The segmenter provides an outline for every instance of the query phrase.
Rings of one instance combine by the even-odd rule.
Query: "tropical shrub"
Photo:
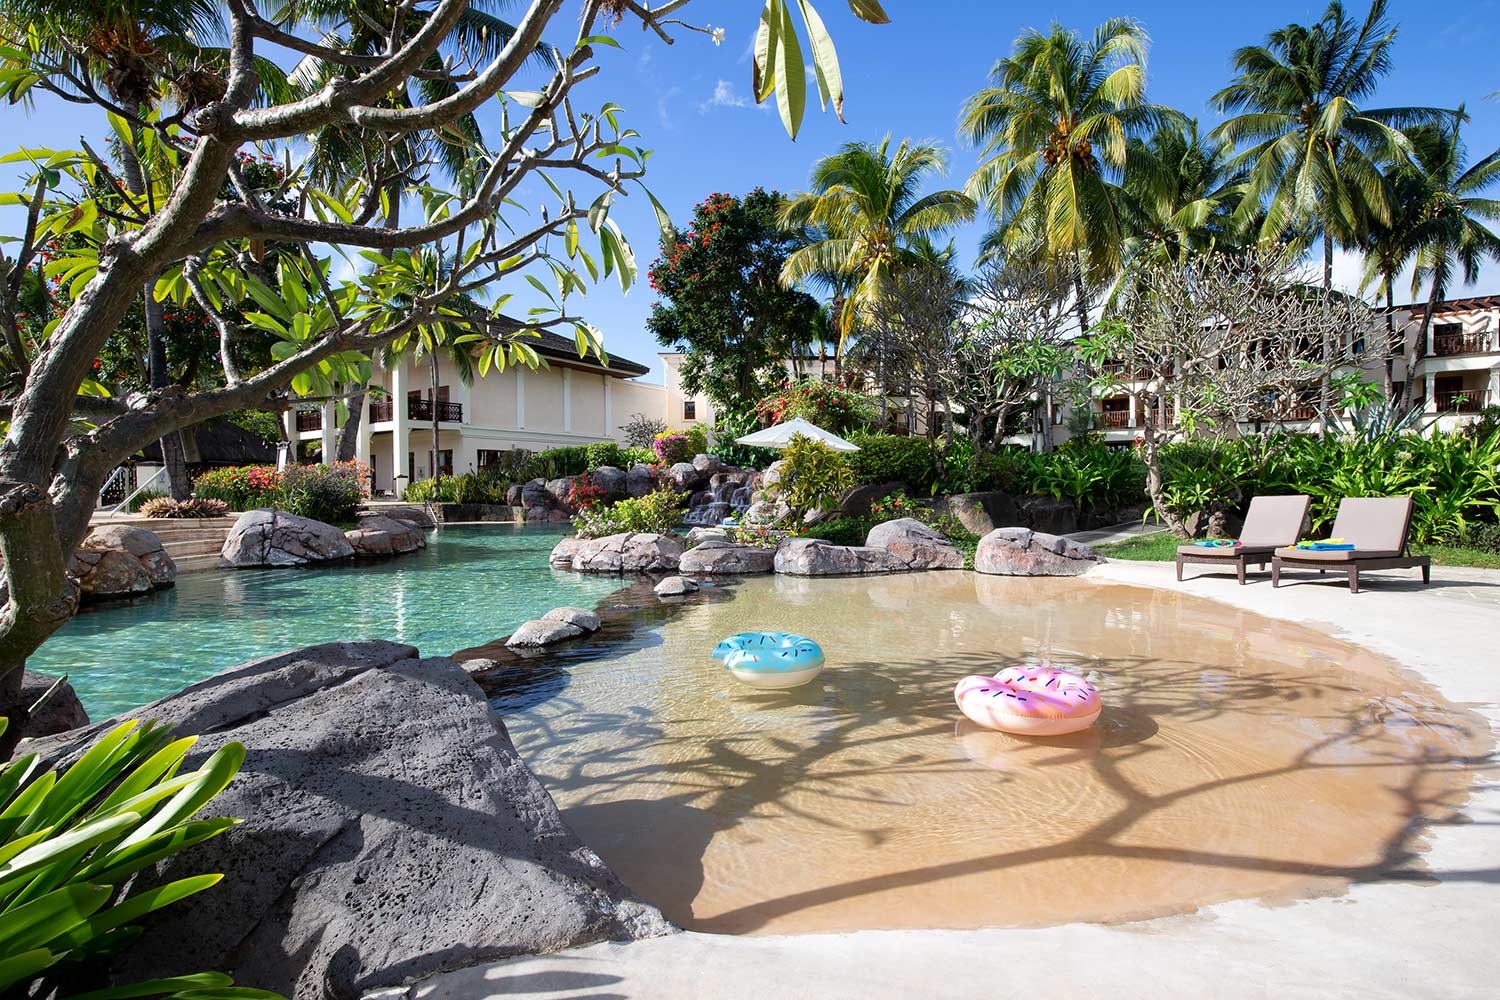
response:
[[[935,484],[935,470],[931,451],[926,439],[882,434],[856,433],[848,439],[861,449],[847,457],[858,484],[867,484],[901,481],[920,494],[930,493]]]
[[[145,504],[152,500],[169,496],[164,490],[149,488],[137,492],[130,500],[128,508],[133,513],[138,513]]]
[[[204,519],[225,517],[229,510],[228,505],[222,501],[214,499],[196,498],[189,499],[178,502],[176,512],[172,516],[180,518],[193,518]]]
[[[602,466],[610,466],[624,468],[629,468],[626,464],[625,451],[615,441],[600,441],[585,446],[587,471],[592,471]]]
[[[605,502],[606,496],[604,489],[593,482],[585,475],[576,478],[571,484],[568,496],[568,504],[578,510],[585,510],[599,505]]]
[[[172,740],[168,728],[131,720],[111,729],[63,773],[43,768],[35,754],[20,757],[0,769],[0,871],[0,989],[17,996],[64,995],[82,970],[121,951],[139,936],[142,917],[215,885],[222,875],[198,874],[146,889],[132,882],[134,876],[164,859],[228,831],[238,820],[193,818],[235,777],[246,755],[241,743],[229,743],[209,756],[196,770],[180,773],[195,736]],[[111,997],[162,996],[264,1000],[277,996],[260,990],[228,988],[233,981],[219,973],[201,973],[110,990]]]
[[[1453,544],[1489,553],[1500,554],[1500,524],[1488,523],[1490,524],[1471,524],[1451,539],[1445,540]]]
[[[749,545],[764,548],[776,548],[788,532],[761,523],[737,523],[729,529],[731,540],[738,544]]]
[[[581,510],[572,522],[578,536],[584,538],[596,538],[624,532],[667,534],[681,523],[687,498],[667,486],[637,498],[627,498],[609,506],[598,505]]]
[[[177,501],[167,496],[158,496],[150,499],[141,505],[138,511],[142,516],[149,518],[169,518],[174,516],[178,506]]]
[[[855,475],[844,456],[823,443],[796,433],[784,450],[779,480],[768,491],[772,498],[782,500],[795,512],[822,511],[836,508],[843,494],[855,485]]]
[[[514,482],[525,482],[538,478],[548,480],[581,474],[588,471],[588,446],[566,446],[547,450],[531,456],[521,464],[510,478]]]
[[[1030,468],[1026,492],[1050,495],[1058,499],[1069,499],[1080,509],[1087,505],[1098,507],[1113,507],[1142,499],[1145,482],[1145,468],[1134,452],[1123,449],[1110,449],[1098,443],[1054,451],[1044,456]]]
[[[192,484],[195,497],[224,501],[230,510],[242,511],[275,506],[281,487],[280,475],[274,467],[258,465],[210,469],[199,474]]]
[[[669,466],[681,462],[691,461],[697,454],[706,453],[708,449],[706,428],[701,425],[695,425],[685,430],[679,431],[665,431],[657,435],[653,442],[653,447],[658,463]]]
[[[777,459],[777,453],[772,449],[739,445],[736,439],[760,429],[761,423],[753,409],[727,410],[719,416],[716,423],[716,442],[712,452],[724,462],[743,468],[764,469]]]
[[[352,523],[359,506],[368,498],[366,468],[359,462],[344,463],[291,466],[282,473],[280,496],[276,506],[292,514],[332,524]]]
[[[862,546],[874,522],[867,518],[839,518],[817,523],[799,531],[799,537],[818,538],[836,545]]]
[[[423,480],[409,485],[403,492],[403,500],[415,503],[443,503],[505,505],[509,482],[499,473],[487,469],[479,472],[468,472],[454,476],[446,476],[438,480]]]
[[[879,415],[875,401],[861,392],[818,378],[801,378],[787,381],[780,390],[756,402],[755,411],[760,420],[775,424],[799,417],[841,436],[869,426],[877,421]]]

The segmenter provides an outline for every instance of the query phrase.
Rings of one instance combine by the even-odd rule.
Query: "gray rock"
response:
[[[577,477],[567,476],[548,481],[545,485],[545,490],[553,505],[562,508],[569,508],[568,498],[574,481]]]
[[[351,558],[354,553],[351,543],[338,528],[315,520],[269,509],[257,509],[240,515],[222,546],[220,565],[229,567],[294,566]]]
[[[474,677],[490,673],[499,667],[498,661],[488,658],[472,658],[461,661],[459,665],[468,676]]]
[[[102,525],[92,530],[70,558],[68,571],[79,580],[81,600],[87,601],[138,596],[152,590],[173,586],[177,568],[155,533],[142,527],[126,524]]]
[[[774,571],[775,550],[771,548],[739,544],[727,540],[709,539],[683,553],[678,562],[678,572],[705,575],[741,575],[770,573]]]
[[[709,476],[696,468],[690,462],[680,462],[671,466],[667,473],[669,481],[678,492],[689,493],[699,490],[708,483]]]
[[[25,731],[32,738],[55,735],[89,724],[89,717],[71,684],[65,681],[49,701],[28,719]],[[51,688],[58,678],[34,671],[24,671],[20,699],[22,705],[31,706]]]
[[[509,647],[538,647],[550,645],[585,635],[585,630],[566,621],[537,619],[524,622],[509,638],[505,644]]]
[[[654,592],[660,597],[668,598],[673,597],[680,597],[699,590],[699,585],[695,582],[680,576],[668,576],[659,582],[654,588]]]
[[[425,547],[426,541],[423,531],[413,524],[380,514],[361,514],[356,527],[344,533],[354,551],[355,557],[378,557],[405,554]]]
[[[982,536],[1000,527],[1021,526],[1027,522],[1015,500],[1011,495],[1002,491],[988,491],[953,495],[946,498],[945,509],[962,523],[966,529],[975,534]]]
[[[874,525],[866,536],[865,547],[885,550],[906,564],[907,568],[914,570],[945,569],[962,569],[963,556],[946,537],[928,525],[913,518],[900,518]]]
[[[564,606],[553,609],[542,616],[542,621],[555,622],[563,622],[574,626],[588,633],[598,631],[601,626],[601,620],[598,614],[590,610],[569,606]]]
[[[1022,522],[1036,532],[1061,535],[1078,531],[1077,512],[1072,502],[1047,496],[1029,496],[1021,498],[1018,502]]]
[[[529,508],[549,506],[551,498],[546,485],[546,481],[540,478],[536,478],[524,484],[521,489],[518,503],[513,503],[512,506],[521,506]]]
[[[774,554],[774,570],[778,573],[797,576],[859,575],[875,573],[903,572],[909,568],[905,562],[883,549],[858,546],[838,546],[821,539],[796,538],[783,541]]]
[[[549,556],[549,564],[555,567],[564,568],[570,567],[577,550],[585,543],[585,539],[574,537],[567,537],[560,540],[554,547]]]
[[[569,522],[572,516],[565,510],[551,510],[547,512],[544,520],[548,523],[556,524]]]
[[[712,455],[700,453],[693,458],[691,463],[696,470],[710,477],[716,474],[725,472],[732,467]]]
[[[617,467],[605,465],[597,467],[590,475],[591,481],[603,491],[608,499],[613,500],[623,499],[629,495],[628,482],[628,472]]]
[[[907,490],[907,484],[897,481],[876,484],[867,484],[855,487],[846,492],[840,500],[840,504],[835,517],[861,518],[869,515],[871,503],[893,493]]]
[[[525,508],[523,520],[527,521],[544,523],[548,521],[549,515],[553,511],[547,506],[544,504]]]
[[[975,559],[975,571],[985,574],[1019,576],[1077,576],[1106,560],[1090,547],[1053,534],[1036,532],[1026,528],[1009,527],[996,529],[982,538],[978,544]]]
[[[224,872],[222,884],[154,913],[142,937],[114,961],[113,978],[128,983],[198,969],[224,970],[243,986],[274,990],[297,1000],[349,998],[483,961],[671,932],[658,910],[639,901],[565,825],[550,797],[523,764],[480,689],[452,659],[420,659],[416,649],[388,641],[321,645],[241,665],[139,711],[199,740],[187,758],[191,768],[231,740],[248,748],[240,774],[201,814],[242,818],[229,832],[163,862],[152,877],[163,882],[203,872]],[[105,730],[100,725],[27,743],[51,764],[73,760]]]
[[[382,515],[423,530],[435,528],[437,524],[424,505],[413,504],[405,505],[390,505],[382,504],[378,508],[362,511],[360,516],[373,515]]]
[[[686,546],[691,548],[711,539],[729,541],[729,530],[722,527],[698,526],[689,530],[686,537]]]
[[[789,506],[782,500],[761,500],[754,503],[746,510],[743,521],[747,523],[774,524],[786,518],[791,512]]]
[[[684,549],[677,539],[659,534],[628,532],[585,541],[572,551],[571,568],[576,571],[594,573],[631,573],[676,571]]]
[[[651,466],[639,463],[632,466],[627,473],[627,492],[630,497],[637,498],[645,496],[653,491],[655,487],[655,473]]]

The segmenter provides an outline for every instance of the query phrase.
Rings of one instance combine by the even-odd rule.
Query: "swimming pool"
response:
[[[66,673],[92,719],[98,720],[145,704],[238,663],[319,642],[371,638],[405,641],[432,655],[442,655],[507,634],[523,621],[564,603],[589,607],[622,584],[618,579],[555,571],[548,566],[547,555],[564,529],[504,526],[451,526],[430,534],[426,550],[393,560],[315,569],[225,570],[183,575],[174,587],[129,604],[103,605],[83,610],[28,660],[28,668],[54,674]]]
[[[1419,870],[1423,822],[1451,818],[1491,741],[1485,724],[1388,660],[1308,628],[1267,619],[1188,595],[1072,580],[1005,578],[950,572],[844,579],[755,578],[676,612],[643,608],[634,629],[605,630],[515,671],[491,696],[523,758],[556,799],[565,819],[633,889],[688,929],[726,933],[806,933],[869,929],[1037,926],[1080,919],[1113,922],[1177,913],[1232,898],[1292,899]],[[1035,740],[977,728],[954,707],[954,683],[967,674],[1040,663],[1070,669],[1094,680],[1106,707],[1094,729],[1069,736]],[[775,693],[739,685],[708,653],[726,635],[770,628],[813,637],[828,656],[826,671],[807,686]]]

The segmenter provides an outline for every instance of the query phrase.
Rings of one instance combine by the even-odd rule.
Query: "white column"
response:
[[[1427,413],[1437,413],[1437,402],[1435,392],[1435,374],[1429,372],[1425,377],[1425,383],[1426,399],[1424,409]]]
[[[370,426],[370,397],[368,391],[363,395],[359,413],[359,424],[356,445],[355,459],[363,463],[369,463],[371,450],[372,436]]]
[[[572,398],[571,388],[572,378],[572,368],[563,368],[561,372],[562,390],[562,402],[564,431],[570,433],[573,429]]]
[[[1132,393],[1128,395],[1129,426],[1132,428],[1139,426],[1138,405],[1138,398],[1136,394]]]
[[[392,401],[393,421],[392,446],[392,487],[394,495],[399,499],[407,484],[407,457],[409,429],[409,418],[407,404],[407,376],[404,360],[399,360],[390,371],[388,390]]]
[[[516,426],[517,430],[525,428],[525,366],[517,364],[514,369],[516,376]]]
[[[296,462],[298,439],[298,433],[296,425],[296,410],[290,408],[282,413],[282,422],[289,445],[284,456],[278,448],[278,467],[283,468]]]
[[[335,416],[337,407],[336,403],[330,401],[324,403],[321,408],[321,434],[322,462],[331,464],[336,458],[336,449]]]
[[[613,438],[612,389],[613,380],[609,375],[600,374],[600,378],[603,386],[603,420],[602,435],[606,438]]]

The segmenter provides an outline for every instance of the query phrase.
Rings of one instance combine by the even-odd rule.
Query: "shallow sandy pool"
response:
[[[1170,592],[1065,580],[1019,580],[950,572],[861,579],[756,578],[735,587],[732,600],[688,605],[674,616],[565,652],[508,684],[495,702],[523,756],[555,796],[568,822],[638,892],[686,928],[733,933],[788,933],[869,928],[962,928],[1141,918],[1237,897],[1278,899],[1338,890],[1353,880],[1420,877],[1421,820],[1447,818],[1464,799],[1466,761],[1488,750],[1488,731],[1390,662],[1306,629]],[[951,696],[958,677],[1043,661],[1092,676],[1106,705],[1095,731],[1061,739],[1028,740],[979,729],[959,717]],[[830,667],[813,685],[782,694],[739,686],[707,653],[724,635],[761,628],[800,632],[822,642]]]

